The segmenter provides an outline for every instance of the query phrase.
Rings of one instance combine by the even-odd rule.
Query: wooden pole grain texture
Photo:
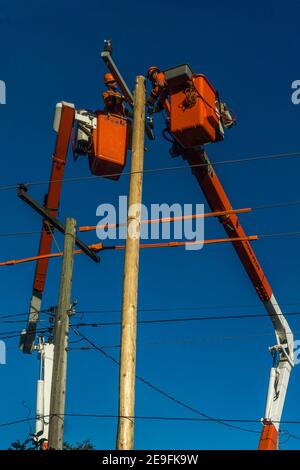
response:
[[[145,110],[145,80],[144,76],[137,76],[134,98],[134,114],[132,144],[131,170],[128,203],[127,234],[124,267],[122,306],[121,344],[120,355],[119,396],[119,414],[117,440],[117,450],[132,450],[134,445],[134,420],[136,353],[136,332],[139,262],[141,209],[144,156]]]
[[[66,222],[63,257],[60,283],[59,298],[55,321],[54,344],[54,355],[50,407],[49,438],[49,449],[62,450],[63,448],[65,400],[66,396],[67,353],[69,330],[69,315],[71,299],[72,280],[74,257],[76,222],[73,218],[67,218]]]

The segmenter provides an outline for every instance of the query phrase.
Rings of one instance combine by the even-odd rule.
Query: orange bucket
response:
[[[89,164],[91,172],[95,175],[100,176],[105,176],[112,179],[118,180],[125,166],[128,143],[128,133],[129,125],[127,119],[120,116],[109,114],[103,111],[99,111],[97,114],[97,127],[93,132],[93,150],[89,155]]]

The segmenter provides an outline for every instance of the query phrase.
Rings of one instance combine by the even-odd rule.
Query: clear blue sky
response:
[[[299,3],[295,1],[254,2],[249,7],[238,1],[153,1],[149,3],[113,1],[3,1],[0,14],[1,59],[0,78],[7,84],[7,105],[0,105],[1,165],[0,185],[48,179],[55,136],[52,125],[55,102],[64,100],[75,103],[77,108],[97,109],[101,106],[102,78],[105,68],[99,57],[104,37],[113,39],[115,59],[132,88],[136,74],[144,74],[149,65],[156,64],[162,68],[188,62],[195,72],[205,73],[237,114],[239,125],[227,133],[225,141],[207,148],[212,161],[300,150],[299,137],[300,106],[293,105],[290,98],[292,81],[299,78]],[[267,318],[250,320],[139,325],[137,372],[159,387],[205,413],[224,418],[258,419],[263,415],[271,359],[267,348],[274,343],[271,321]],[[183,249],[141,252],[139,308],[171,308],[165,312],[140,312],[139,319],[225,314],[263,313],[263,309],[232,247],[226,244],[206,247],[202,251],[188,252]],[[234,207],[246,207],[300,199],[299,184],[300,160],[295,158],[225,165],[216,168]],[[234,430],[212,423],[136,421],[135,448],[166,449],[255,449],[258,441],[258,435]],[[95,351],[70,351],[68,369],[67,413],[117,414],[118,368]],[[120,309],[123,260],[123,252],[102,254],[102,264],[96,265],[84,256],[76,257],[72,297],[79,299],[78,309]],[[19,352],[17,339],[7,340],[7,366],[1,366],[0,423],[27,416],[29,406],[34,415],[38,363],[36,355],[26,356]],[[263,239],[255,243],[256,252],[284,311],[299,311],[299,237]],[[96,208],[102,202],[116,202],[119,194],[127,194],[129,178],[125,176],[118,182],[99,180],[64,185],[59,218],[73,215],[80,225],[97,223]],[[188,169],[184,171],[145,175],[143,199],[145,203],[160,202],[203,203],[204,198]],[[0,269],[0,314],[26,312],[28,308],[34,269],[33,263]],[[258,211],[241,216],[248,235],[300,230],[299,207]],[[70,442],[90,438],[98,448],[109,449],[115,446],[116,420],[66,418],[65,437]],[[13,191],[1,191],[1,232],[38,231],[41,219],[18,199]],[[136,401],[136,415],[197,417],[138,382]],[[36,255],[39,235],[1,238],[0,260]],[[157,138],[149,147],[145,163],[146,168],[183,164],[181,160],[172,160],[168,154],[168,146],[160,137],[162,117],[156,118]],[[298,365],[292,374],[283,419],[299,420],[299,369]],[[119,345],[119,327],[83,328],[82,332],[101,346]],[[57,303],[60,260],[50,262],[44,307]],[[0,446],[5,449],[15,438],[24,439],[29,431],[27,423],[0,429]],[[65,177],[89,176],[88,162],[84,159],[74,163],[70,154]],[[211,219],[205,226],[206,238],[223,237],[222,227]],[[84,321],[118,321],[120,313],[85,315]],[[47,186],[33,186],[30,193],[41,201]],[[299,441],[290,438],[281,448],[300,449]],[[290,322],[298,338],[300,334],[299,317],[291,317]],[[1,332],[22,328],[19,323],[1,326]],[[292,433],[300,435],[300,425],[282,425]],[[96,242],[94,234],[84,236],[86,242]],[[117,358],[120,350],[113,348],[106,350]],[[260,431],[260,423],[245,426]]]

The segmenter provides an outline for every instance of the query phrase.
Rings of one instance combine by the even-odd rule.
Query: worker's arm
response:
[[[125,97],[119,93],[117,92],[109,91],[105,91],[102,96],[103,96],[103,100],[105,105],[108,109],[114,106],[122,103],[125,101]]]

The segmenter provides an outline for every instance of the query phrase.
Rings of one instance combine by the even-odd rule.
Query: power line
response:
[[[18,330],[14,330],[16,331],[10,331],[0,332],[0,339],[5,339],[8,338],[1,335],[11,335],[19,336],[21,332]],[[49,328],[42,328],[40,329],[30,329],[26,330],[27,332],[28,333],[34,331],[35,331],[38,333],[44,333],[49,331]],[[12,337],[14,336],[10,336]]]
[[[195,317],[170,318],[162,319],[138,320],[137,323],[142,324],[174,323],[180,322],[201,321],[227,320],[241,319],[260,318],[266,318],[282,316],[282,317],[291,316],[296,316],[300,315],[300,312],[290,312],[292,313],[268,315],[270,314],[251,314],[237,315],[217,316]],[[107,322],[79,323],[72,325],[75,327],[87,327],[110,326],[116,326],[122,323],[118,321],[113,322]]]
[[[241,163],[251,162],[256,161],[262,161],[285,158],[292,158],[300,156],[300,152],[289,152],[287,153],[283,153],[264,155],[236,159],[216,161],[217,162],[203,163],[195,164],[187,166],[188,165],[181,165],[169,167],[162,167],[156,168],[144,169],[143,173],[145,174],[158,173],[163,172],[180,170],[192,168],[222,165],[228,164]],[[63,180],[53,180],[52,183],[56,183],[60,182],[65,183],[72,183],[83,181],[97,180],[101,178],[114,177],[121,176],[121,175],[125,176],[131,175],[132,172],[128,171],[129,172],[115,173],[111,173],[110,175],[102,176],[85,176],[81,177],[67,178]],[[32,186],[48,184],[51,180],[37,180],[25,183],[28,186]],[[12,184],[10,185],[4,185],[0,186],[0,191],[10,190],[18,188],[18,184]],[[140,173],[140,171],[136,171],[138,172],[133,173]]]
[[[172,322],[195,321],[223,320],[236,319],[261,318],[268,318],[273,316],[265,313],[255,313],[253,314],[227,315],[196,317],[169,318],[163,319],[138,320],[139,323],[159,323]],[[257,305],[253,304],[249,304],[247,305],[233,305],[193,307],[175,307],[153,308],[139,308],[137,312],[151,312],[188,311],[198,311],[203,309],[238,308],[248,308]],[[95,314],[120,313],[120,309],[96,309],[94,310],[81,310],[76,312],[77,315]],[[7,320],[5,319],[28,315],[30,313],[26,312],[27,313],[13,314],[9,314],[0,316],[0,320],[4,319],[4,321],[0,321],[0,324],[24,323],[28,320]],[[121,322],[104,322],[98,323],[92,322],[94,323],[84,323],[74,324],[73,326],[79,327],[84,326],[106,326],[119,325]],[[300,315],[300,312],[288,312],[274,315],[275,317],[280,316],[296,316]],[[279,305],[299,305],[300,302],[291,302],[289,303],[283,303]],[[45,309],[40,312],[43,313],[50,313],[49,309]],[[39,320],[42,322],[46,322],[49,320]]]
[[[243,242],[249,240],[259,240],[260,238],[275,237],[291,236],[300,235],[300,231],[296,231],[294,232],[284,232],[268,234],[257,235],[244,237],[230,238],[217,239],[196,241],[178,241],[154,243],[141,244],[140,248],[144,249],[163,248],[167,248],[182,247],[187,245],[202,244],[229,243],[233,243],[239,241]],[[63,253],[60,251],[56,253],[52,253],[45,255],[39,255],[32,257],[28,257],[15,260],[0,262],[0,266],[9,266],[18,264],[26,262],[32,262],[36,261],[41,258],[46,259],[44,258],[50,259],[60,257]],[[125,245],[104,245],[101,243],[97,244],[88,246],[95,251],[116,250],[125,249]],[[79,254],[83,251],[77,250],[74,254]]]
[[[189,306],[175,307],[158,307],[138,308],[138,312],[157,312],[178,311],[197,311],[205,309],[205,310],[212,309],[223,309],[246,308],[257,307],[257,304],[231,304],[223,305],[218,304],[214,305],[206,305],[193,307]],[[119,313],[122,311],[119,309],[108,309],[99,308],[91,310],[86,309],[75,312],[78,314],[105,313]],[[290,306],[293,305],[299,305],[300,301],[295,301],[291,302],[284,302],[280,303],[280,305]],[[279,304],[275,304],[278,306]]]
[[[293,201],[279,202],[277,203],[263,204],[252,207],[252,211],[259,210],[261,210],[273,208],[279,208],[292,206],[300,204],[300,200],[295,200]]]
[[[300,205],[300,200],[295,200],[293,201],[281,202],[269,204],[264,204],[252,207],[251,206],[251,211],[267,209],[274,208],[288,207],[291,206]],[[26,232],[22,231],[18,231],[4,232],[0,233],[0,237],[26,236],[29,235],[38,235],[42,232],[39,230],[35,231],[30,231]],[[286,235],[295,235],[300,233],[300,232],[296,231],[297,232],[284,232],[281,234]],[[264,235],[260,235],[261,237],[264,236],[273,236],[272,234],[268,235],[268,234]]]
[[[253,430],[244,428],[230,424],[224,421],[217,418],[214,418],[202,412],[178,399],[166,392],[161,389],[142,377],[136,374],[136,378],[150,388],[166,398],[171,401],[188,410],[193,412],[210,421],[215,422],[221,425],[239,430],[245,432],[258,433],[258,431]],[[106,352],[92,341],[73,327],[72,326],[73,331],[87,342],[108,359],[113,362],[117,365],[119,365],[119,361],[118,361],[112,356]]]
[[[19,236],[23,236],[36,234],[40,234],[41,233],[40,229],[39,231],[21,232],[4,232],[0,233],[0,237],[4,237]]]
[[[143,416],[137,415],[133,417],[127,416],[122,416],[110,414],[101,414],[79,413],[66,413],[63,415],[54,415],[56,416],[61,416],[79,418],[109,419],[116,419],[123,418],[141,420],[159,421],[180,422],[211,422],[211,418],[195,418],[172,416]],[[0,423],[0,427],[6,427],[10,426],[29,422],[37,419],[37,416],[32,417],[22,418],[7,422],[3,423]],[[262,421],[255,419],[232,419],[222,418],[222,422],[227,423],[246,423],[251,424],[259,423]],[[300,440],[300,437],[285,430],[279,430],[280,434],[286,435],[290,438]],[[299,425],[300,421],[293,421],[289,420],[287,421],[281,421],[281,424],[286,424]],[[44,418],[51,418],[52,415],[45,415]],[[261,434],[259,433],[261,432],[253,430],[253,433]]]
[[[3,315],[0,316],[0,319],[5,318],[10,318],[24,316],[28,316],[30,312],[28,311],[29,312],[15,313],[11,313]],[[50,309],[44,309],[40,311],[41,315],[43,313],[50,313]]]
[[[142,324],[176,323],[179,322],[204,321],[229,320],[241,319],[264,318],[276,317],[280,316],[284,317],[291,316],[296,316],[300,315],[300,312],[290,312],[288,313],[277,314],[271,315],[266,313],[264,314],[254,314],[232,315],[228,315],[197,317],[168,318],[160,319],[138,320],[137,323]],[[94,322],[88,323],[84,322],[78,323],[73,324],[72,326],[77,328],[82,327],[93,327],[116,326],[122,323],[119,321],[113,321],[111,322]],[[4,321],[0,322],[0,324],[4,324],[25,323],[27,320],[12,321]],[[17,331],[11,331],[7,332],[0,332],[0,334],[10,334],[17,333]],[[47,322],[47,320],[39,320],[42,321]],[[80,312],[83,314],[85,312]]]
[[[138,346],[158,346],[162,345],[166,346],[173,345],[180,345],[187,346],[191,344],[195,344],[203,342],[206,343],[210,341],[213,342],[224,341],[222,340],[231,341],[238,340],[242,339],[244,341],[248,339],[271,337],[275,333],[266,332],[264,333],[259,333],[244,335],[220,335],[216,336],[202,335],[200,337],[177,339],[172,340],[150,341],[138,341]],[[68,350],[71,351],[89,351],[95,349],[90,346],[79,346],[77,347],[69,347]],[[114,344],[112,345],[101,345],[100,347],[103,349],[116,349],[120,348],[120,344]],[[70,341],[69,344],[77,344],[83,340],[77,341]],[[300,331],[294,331],[293,334],[300,334]]]
[[[44,418],[49,418],[53,416],[78,417],[88,418],[109,419],[127,418],[128,419],[154,420],[171,421],[179,421],[202,422],[207,422],[212,420],[209,418],[195,418],[172,416],[144,416],[136,415],[132,417],[130,416],[122,416],[110,414],[78,413],[63,413],[65,414],[60,414],[44,415]],[[22,418],[7,422],[3,423],[0,423],[0,427],[5,427],[22,423],[38,419],[36,415],[35,417]],[[222,421],[226,422],[249,423],[260,423],[261,421],[257,419],[232,419],[222,418]],[[300,424],[300,421],[283,421],[280,423],[287,424]],[[280,431],[285,434],[291,434],[286,431]]]
[[[295,236],[300,235],[300,231],[291,231],[289,232],[281,232],[266,234],[260,234],[258,235],[258,239],[269,237],[276,237]],[[14,232],[0,233],[0,237],[20,236],[21,235],[40,234],[41,232],[39,231],[37,232]],[[61,249],[57,251],[61,252]],[[106,248],[110,248],[109,246]]]
[[[292,232],[282,232],[267,234],[263,234],[259,235],[259,238],[266,238],[277,237],[294,236],[298,236],[300,235],[300,231],[296,231]]]
[[[208,422],[212,420],[209,418],[198,418],[175,416],[146,416],[142,415],[128,416],[122,416],[111,414],[82,413],[81,413],[66,413],[62,414],[54,414],[44,415],[44,418],[49,418],[53,416],[78,417],[88,418],[111,419],[125,418],[130,419],[152,420],[171,421],[179,421],[202,422]],[[223,422],[234,423],[261,423],[261,420],[257,419],[221,418]],[[0,427],[4,427],[18,424],[38,419],[37,415],[29,418],[22,418],[7,422],[0,423]],[[280,423],[286,424],[299,425],[300,421],[290,420],[286,420],[284,421],[280,421]],[[281,433],[285,434],[289,434],[292,436],[288,431],[282,430]],[[278,423],[278,421],[273,421],[273,423]],[[296,439],[300,438],[295,436]],[[259,433],[258,431],[255,432]]]

